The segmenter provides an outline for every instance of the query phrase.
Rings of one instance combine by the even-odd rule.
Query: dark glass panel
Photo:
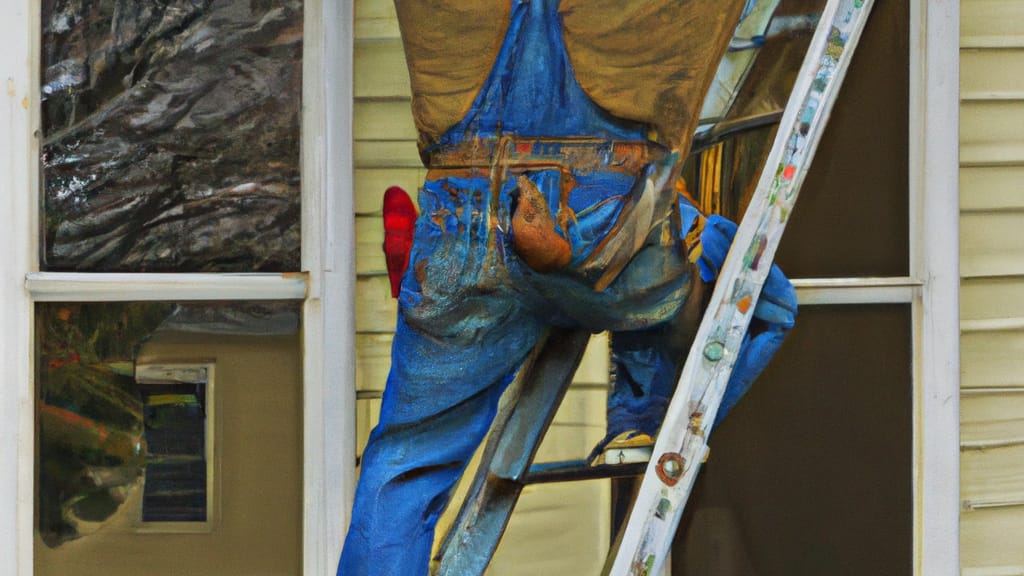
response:
[[[908,112],[909,108],[909,2],[876,2],[848,73],[776,258],[788,275],[799,277],[901,276],[909,273]]]
[[[205,522],[208,518],[208,466],[211,461],[207,451],[209,433],[208,426],[208,381],[200,380],[193,382],[148,383],[139,387],[143,408],[144,435],[146,450],[146,460],[141,516],[142,522]]]
[[[909,271],[908,124],[909,8],[905,2],[876,3],[843,85],[775,259],[790,277],[903,276]],[[735,220],[743,216],[775,137],[774,124],[741,132],[721,144],[720,163],[712,167],[711,177],[720,179],[715,185],[707,186],[704,157],[693,156],[683,171],[689,189],[704,206]],[[785,106],[812,32],[797,26],[792,32],[770,37],[758,56],[724,124],[757,124]],[[781,0],[777,16],[791,18],[820,11],[822,0]],[[718,198],[704,198],[706,190],[713,190]]]
[[[866,574],[910,575],[913,543],[911,317],[909,305],[808,306],[802,309],[795,328],[761,378],[710,438],[711,456],[703,468],[677,536],[673,557],[673,574],[709,576],[816,576],[821,574],[858,576]]]
[[[302,0],[169,0],[157,2],[129,0],[42,0],[42,160],[44,184],[41,265],[44,270],[110,271],[286,271],[300,268],[299,124],[301,84]]]

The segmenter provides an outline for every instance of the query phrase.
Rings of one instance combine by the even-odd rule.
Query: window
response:
[[[213,424],[215,413],[213,386],[214,364],[157,365],[137,365],[135,379],[141,393],[146,460],[141,508],[139,519],[142,528],[172,529],[195,525],[202,527],[212,520],[214,505],[214,464],[216,456]]]
[[[243,324],[259,317],[249,304],[285,305],[294,322],[288,333],[222,334],[220,327],[238,324],[238,315],[215,320],[193,317],[204,329],[174,344],[179,350],[202,340],[207,350],[150,357],[150,363],[206,361],[217,355],[217,386],[206,385],[207,396],[245,390],[247,376],[291,392],[289,408],[276,413],[290,418],[285,435],[269,425],[273,412],[255,421],[268,438],[289,438],[291,443],[268,444],[264,437],[239,437],[265,453],[263,469],[240,469],[226,457],[239,422],[229,416],[266,403],[248,391],[206,422],[206,489],[207,522],[228,522],[226,502],[239,493],[218,483],[218,461],[228,476],[273,477],[288,468],[295,496],[284,498],[269,485],[251,486],[249,497],[273,501],[289,532],[288,539],[265,544],[266,555],[284,556],[280,572],[323,571],[337,560],[350,470],[345,469],[347,411],[333,412],[348,402],[347,338],[338,336],[350,321],[345,262],[351,229],[330,210],[348,201],[345,159],[324,160],[329,152],[338,155],[348,129],[331,98],[349,89],[336,70],[347,70],[344,5],[311,1],[135,6],[104,15],[105,7],[32,0],[13,8],[11,40],[21,43],[6,88],[23,96],[3,119],[4,133],[22,133],[16,152],[3,145],[5,210],[17,223],[18,255],[4,259],[3,268],[19,278],[4,285],[4,301],[17,302],[5,341],[31,357],[47,309],[170,302],[176,311],[202,302],[223,310],[245,308]],[[20,429],[17,454],[3,454],[19,461],[13,486],[20,490],[18,520],[3,521],[4,543],[2,572],[45,573],[33,549],[36,456],[33,387],[23,385],[43,377],[41,366],[25,363],[14,375],[10,396],[29,412],[11,414]],[[187,393],[150,394],[152,384],[135,383],[133,397],[158,418],[169,395],[190,414],[196,405],[180,402]],[[223,348],[235,345],[235,364],[245,364],[245,354],[262,355],[278,373],[252,374],[252,367],[238,366],[233,376]],[[153,338],[142,348],[99,364],[137,365]],[[222,536],[222,529],[210,534],[180,534],[168,550],[180,555],[181,542]],[[225,129],[241,129],[248,136],[218,143]],[[112,535],[115,531],[81,521],[83,529]],[[111,570],[95,561],[77,565],[83,570]],[[53,39],[69,31],[85,44]],[[223,442],[211,444],[222,425],[229,433]],[[210,562],[206,569],[224,575],[224,565]],[[116,32],[110,42],[88,34]],[[195,99],[190,82],[202,84]],[[157,326],[173,324],[166,313]],[[175,333],[190,334],[182,321]],[[240,542],[226,546],[222,550],[240,550]]]

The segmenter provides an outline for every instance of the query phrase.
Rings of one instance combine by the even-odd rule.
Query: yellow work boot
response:
[[[650,459],[655,441],[650,435],[635,430],[631,430],[619,434],[606,444],[603,451],[594,457],[591,461],[591,466],[625,464],[641,462],[646,462]]]

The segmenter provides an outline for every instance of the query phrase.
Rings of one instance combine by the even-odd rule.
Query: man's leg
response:
[[[542,330],[533,319],[519,318],[489,332],[487,336],[470,345],[454,344],[420,333],[408,326],[400,314],[394,345],[393,364],[384,396],[380,419],[364,452],[351,523],[337,574],[347,576],[407,576],[426,575],[436,522],[448,503],[450,493],[494,417],[499,397]]]
[[[705,285],[694,277],[687,301],[669,321],[648,329],[611,332],[611,358],[614,376],[607,406],[607,436],[595,449],[594,456],[601,454],[609,443],[619,448],[636,447],[642,449],[651,444],[660,427],[702,315]]]
[[[650,329],[612,334],[612,359],[616,378],[608,402],[608,434],[596,452],[622,434],[629,432],[653,437],[659,428],[703,314],[704,291],[711,291],[710,283],[717,277],[737,229],[737,224],[714,215],[703,229],[700,236],[700,278],[694,275],[688,300],[679,313],[667,323]],[[715,428],[749,389],[753,381],[765,368],[794,324],[797,311],[796,293],[792,285],[779,268],[773,265],[763,288],[750,326],[742,344],[714,424]]]
[[[383,398],[380,419],[366,446],[349,530],[338,571],[341,576],[426,576],[436,522],[448,503],[450,493],[492,421],[502,392],[545,328],[516,298],[504,262],[508,241],[497,227],[490,201],[490,179],[441,173],[429,176],[419,194],[420,211],[408,270],[402,282],[391,369]]]

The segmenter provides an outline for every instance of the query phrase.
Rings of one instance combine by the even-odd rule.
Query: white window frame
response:
[[[5,47],[0,53],[0,211],[5,217],[0,233],[0,383],[0,462],[17,464],[0,466],[0,574],[33,575],[35,420],[33,369],[33,306],[40,301],[267,299],[304,300],[303,574],[333,576],[347,522],[354,482],[354,241],[352,221],[352,0],[306,0],[303,78],[302,155],[302,274],[124,274],[59,274],[38,272],[38,254],[39,0],[13,0],[6,4],[0,28]],[[958,147],[959,0],[911,0],[910,127],[910,277],[811,280],[797,281],[800,299],[804,304],[909,303],[913,312],[913,397],[914,575],[945,576],[959,573],[959,506]]]
[[[0,237],[7,245],[0,259],[0,358],[6,367],[0,379],[0,459],[13,465],[0,467],[0,574],[30,576],[33,572],[35,425],[35,394],[33,376],[33,311],[35,302],[64,301],[277,299],[303,301],[303,441],[303,574],[334,575],[354,484],[354,278],[352,209],[351,114],[352,0],[305,0],[304,15],[302,137],[302,273],[276,274],[91,274],[38,272],[39,108],[39,79],[40,0],[15,0],[6,4],[0,27],[5,46],[0,53],[0,76],[4,95],[0,110],[0,212],[6,216]]]

